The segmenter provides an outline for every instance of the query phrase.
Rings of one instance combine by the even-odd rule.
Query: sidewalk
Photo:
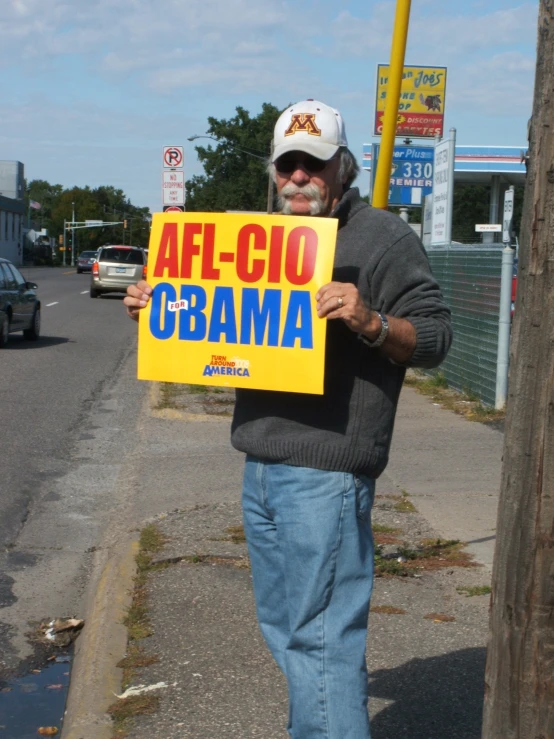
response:
[[[148,518],[142,525],[154,523],[168,540],[156,561],[166,564],[148,575],[147,604],[153,634],[139,643],[155,663],[140,669],[131,684],[167,684],[147,694],[160,700],[155,713],[135,716],[126,736],[133,739],[286,739],[287,698],[284,681],[266,649],[257,628],[245,545],[236,532],[241,523],[240,496],[243,457],[229,445],[229,397],[225,394],[178,394],[166,398],[155,385],[150,403],[151,415],[143,429],[136,477]],[[376,578],[368,639],[368,661],[373,739],[479,739],[489,596],[466,594],[473,588],[490,585],[503,435],[438,407],[408,387],[402,392],[390,465],[378,483],[374,520],[385,567],[397,561],[397,547],[436,537],[465,541],[480,567],[467,567],[435,557],[425,561],[422,569],[407,571],[411,562],[399,562],[401,576]]]

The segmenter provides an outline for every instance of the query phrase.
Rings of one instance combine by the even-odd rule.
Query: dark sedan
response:
[[[7,343],[9,333],[23,331],[24,337],[29,340],[39,339],[41,319],[41,306],[40,301],[36,293],[37,286],[34,282],[27,281],[15,266],[6,259],[0,258],[0,348]]]
[[[78,256],[77,265],[77,273],[91,272],[92,268],[92,265],[96,259],[97,253],[96,251],[84,251]]]

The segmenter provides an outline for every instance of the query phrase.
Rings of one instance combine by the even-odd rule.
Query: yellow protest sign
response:
[[[336,219],[272,215],[167,212],[154,214],[149,246],[148,281],[153,287],[153,295],[139,321],[138,378],[147,380],[323,394],[326,321],[317,317],[315,295],[320,287],[331,280],[338,223]]]

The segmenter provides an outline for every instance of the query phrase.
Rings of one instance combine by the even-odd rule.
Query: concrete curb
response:
[[[121,687],[122,669],[117,667],[118,662],[125,656],[127,648],[127,629],[123,624],[123,619],[132,599],[132,589],[136,568],[135,558],[138,552],[138,540],[121,544],[115,551],[109,549],[101,551],[93,566],[93,571],[89,581],[85,605],[85,628],[77,643],[68,699],[61,739],[111,739],[113,732],[112,720],[106,713],[107,709],[116,699]]]

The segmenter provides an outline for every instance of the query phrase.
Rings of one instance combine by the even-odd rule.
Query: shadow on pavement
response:
[[[22,336],[16,336],[10,335],[6,346],[2,348],[2,352],[12,350],[37,349],[45,348],[51,346],[67,343],[75,343],[74,341],[64,337],[46,336],[41,336],[37,341],[28,341]]]
[[[372,739],[466,739],[480,739],[484,691],[486,648],[469,648],[445,655],[423,659],[414,659],[396,668],[377,670],[369,674],[370,709],[372,704],[372,699],[379,698],[395,702],[380,711],[371,721]]]

